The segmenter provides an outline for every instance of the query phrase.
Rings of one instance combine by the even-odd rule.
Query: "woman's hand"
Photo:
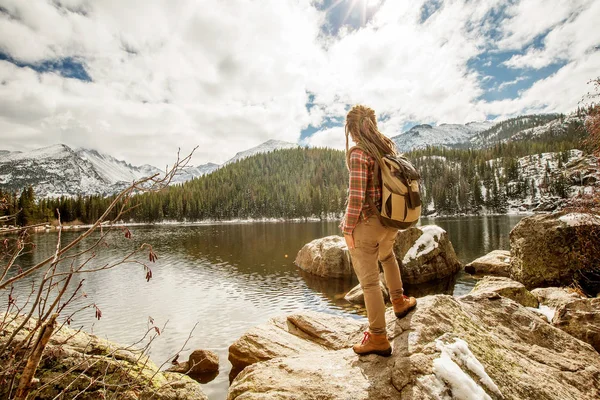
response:
[[[348,249],[354,249],[355,247],[354,239],[352,235],[344,234],[345,241],[347,245]]]

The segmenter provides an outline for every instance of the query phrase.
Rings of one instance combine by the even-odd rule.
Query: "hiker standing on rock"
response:
[[[352,108],[347,115],[345,128],[347,165],[349,170],[349,194],[346,213],[341,225],[345,240],[350,252],[353,267],[364,293],[364,297],[369,323],[369,329],[365,334],[362,342],[353,346],[353,350],[359,355],[376,354],[384,356],[391,355],[392,349],[387,337],[385,315],[386,308],[381,290],[378,261],[382,264],[394,311],[398,318],[404,317],[416,304],[416,298],[404,296],[400,270],[393,248],[398,229],[382,225],[377,209],[381,211],[382,186],[379,175],[378,161],[386,155],[397,155],[398,153],[393,142],[378,130],[375,112],[368,107],[357,105]],[[356,147],[348,148],[349,137],[356,143]]]

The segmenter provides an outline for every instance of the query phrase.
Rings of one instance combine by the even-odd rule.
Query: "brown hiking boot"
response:
[[[417,302],[414,297],[409,297],[404,295],[400,298],[392,300],[393,309],[395,314],[398,319],[402,318],[416,306]]]
[[[392,349],[390,343],[387,338],[387,334],[377,335],[373,334],[369,332],[364,332],[364,338],[360,344],[355,344],[353,347],[354,352],[359,355],[364,355],[375,354],[386,357],[390,356],[392,353]]]

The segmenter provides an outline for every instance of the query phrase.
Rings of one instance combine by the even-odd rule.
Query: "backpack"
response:
[[[378,216],[382,225],[399,229],[407,229],[415,225],[419,220],[421,213],[421,199],[420,188],[421,178],[420,174],[408,159],[401,155],[385,155],[383,158],[376,160],[375,167],[374,176],[380,177],[382,196],[382,203],[381,210],[378,209],[370,196],[366,193],[365,197],[374,213]],[[359,148],[368,153],[361,145],[354,148]],[[348,157],[353,149],[348,152]]]

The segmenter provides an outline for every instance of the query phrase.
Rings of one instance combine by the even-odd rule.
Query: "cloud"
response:
[[[589,1],[578,1],[576,2],[562,2],[558,7],[550,7],[551,10],[562,9],[562,21],[556,23],[556,27],[545,36],[541,48],[530,47],[526,53],[515,55],[504,63],[509,67],[522,69],[526,68],[539,69],[552,64],[582,59],[588,52],[595,51],[600,44],[600,33],[596,27],[600,11],[600,3]],[[528,14],[520,14],[525,19]],[[533,10],[530,16],[535,15]],[[524,44],[530,43],[523,40]]]
[[[316,132],[308,138],[301,142],[301,145],[304,145],[312,147],[325,147],[342,150],[345,150],[345,134],[344,127],[335,127],[321,130]],[[352,141],[350,141],[349,146],[352,146]]]
[[[302,131],[310,126],[318,131],[304,143],[316,146],[344,147],[343,128],[331,127],[333,120],[341,124],[350,105],[362,103],[373,107],[381,118],[380,129],[390,137],[400,133],[407,122],[436,122],[459,123],[485,119],[487,114],[511,114],[533,109],[566,111],[576,105],[576,95],[600,67],[593,48],[600,40],[594,17],[600,15],[600,3],[592,1],[482,0],[478,1],[454,0],[428,9],[429,0],[371,2],[373,17],[358,29],[345,24],[330,34],[326,2],[305,0],[222,1],[189,0],[145,2],[140,0],[2,0],[0,15],[0,127],[3,149],[22,150],[57,143],[95,148],[136,164],[151,163],[161,167],[172,161],[179,147],[184,152],[200,145],[193,163],[223,162],[236,153],[270,139],[298,142]],[[505,65],[514,68],[541,68],[559,60],[566,65],[552,76],[538,82],[515,99],[489,103],[481,99],[489,74],[470,68],[470,60],[494,52],[517,52]],[[40,65],[69,59],[86,73],[91,81],[72,79],[55,70],[41,71]],[[503,88],[518,82],[519,76],[498,85]],[[505,20],[491,18],[504,9]],[[432,13],[422,23],[423,7]]]
[[[511,116],[521,113],[532,112],[542,112],[547,113],[556,112],[561,113],[573,111],[581,101],[584,94],[590,90],[587,83],[591,77],[597,76],[600,63],[600,51],[587,55],[582,59],[569,63],[554,74],[533,84],[531,88],[523,91],[517,99],[510,99],[488,103],[482,105],[488,114]]]

